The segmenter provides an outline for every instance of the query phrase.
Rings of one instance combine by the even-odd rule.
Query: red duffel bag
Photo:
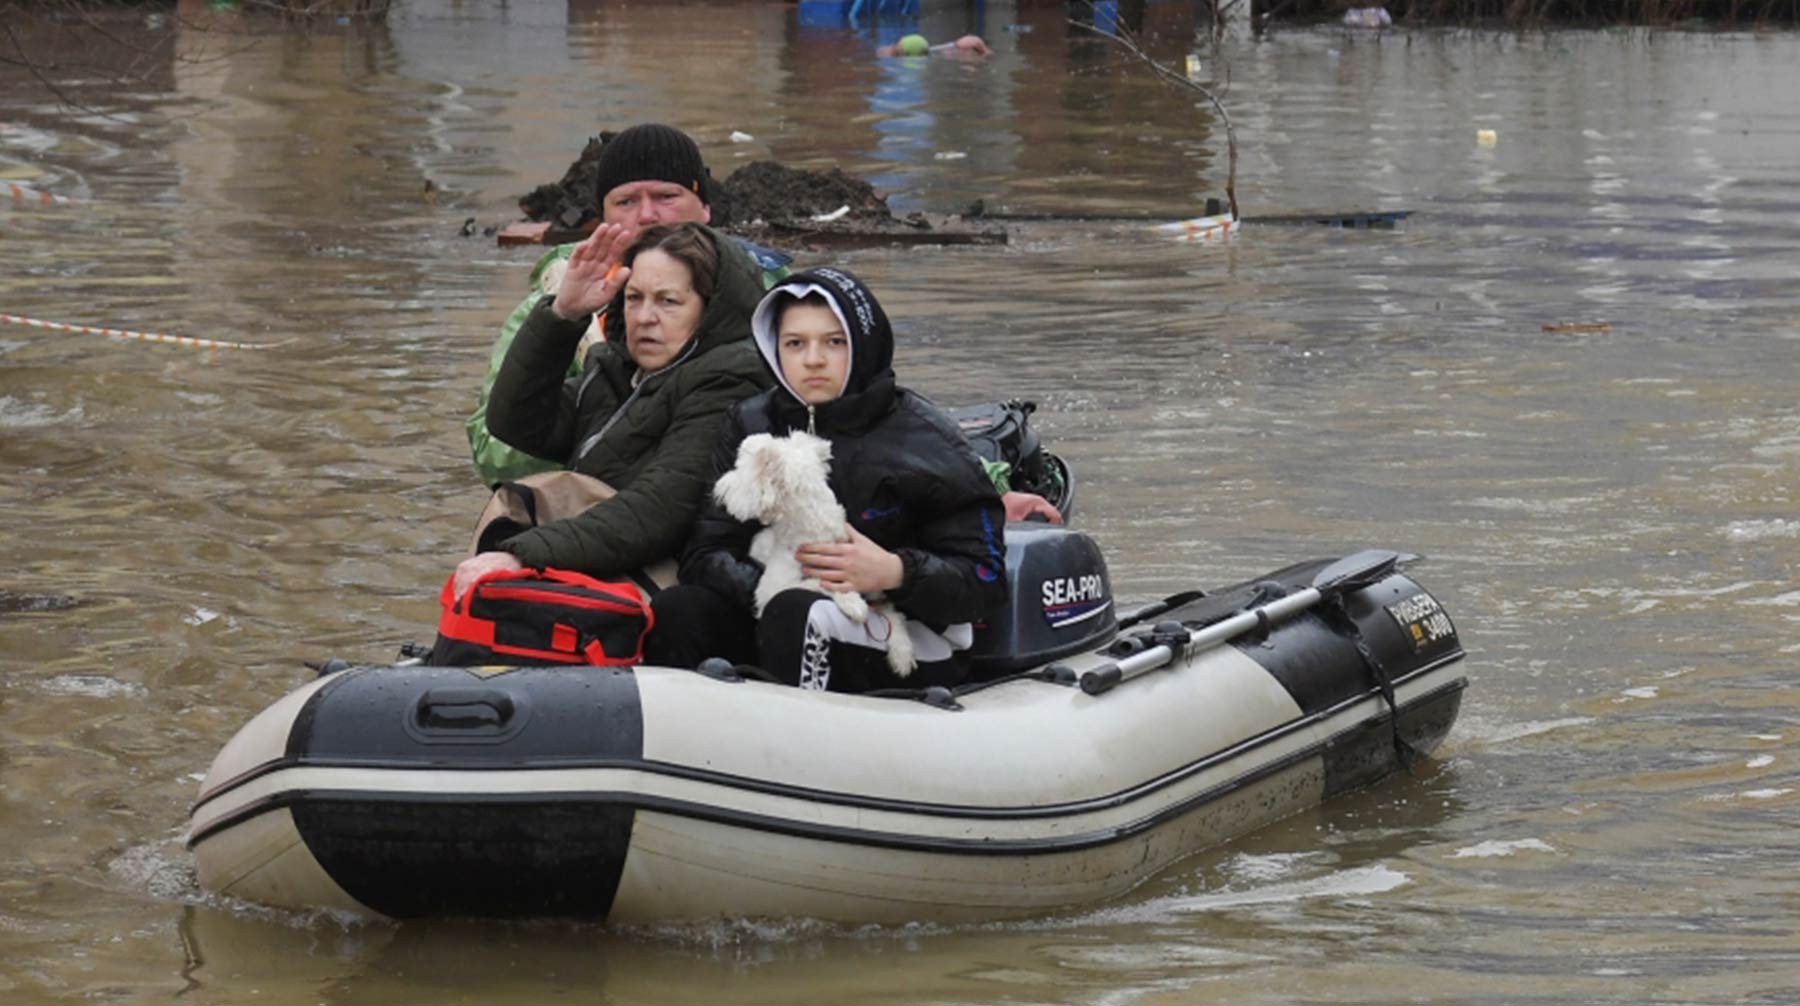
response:
[[[454,577],[447,581],[440,596],[441,613],[438,634],[427,663],[440,666],[519,665],[634,665],[641,661],[644,642],[654,621],[646,594],[631,581],[602,581],[571,571],[523,569],[488,573],[473,583],[459,600],[454,595]]]

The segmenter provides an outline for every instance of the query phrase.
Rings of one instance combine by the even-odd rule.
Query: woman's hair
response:
[[[719,251],[710,234],[698,224],[692,223],[658,225],[643,231],[622,256],[622,264],[629,266],[641,252],[658,249],[688,267],[693,288],[702,301],[710,301],[717,290],[720,265]]]

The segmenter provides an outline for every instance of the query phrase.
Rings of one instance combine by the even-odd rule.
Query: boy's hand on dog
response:
[[[794,554],[804,576],[817,579],[825,590],[835,592],[873,593],[898,588],[903,580],[903,565],[898,555],[885,549],[847,524],[848,541],[813,543],[799,547]]]

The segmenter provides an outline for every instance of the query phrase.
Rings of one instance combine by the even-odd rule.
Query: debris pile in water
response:
[[[758,223],[815,222],[818,217],[832,217],[832,223],[892,224],[897,222],[884,199],[868,183],[852,177],[835,167],[823,172],[788,167],[773,161],[759,161],[746,164],[717,186],[726,215],[725,226],[751,226]],[[721,207],[715,203],[715,219]],[[846,209],[842,216],[832,216]]]
[[[884,198],[871,185],[836,168],[820,171],[789,167],[773,161],[754,161],[739,168],[724,180],[706,180],[713,226],[773,243],[878,243],[889,240],[910,243],[1005,243],[1004,229],[972,227],[952,219],[928,219],[922,212],[896,218]],[[530,221],[551,226],[545,241],[568,241],[591,229],[598,215],[597,162],[601,149],[616,133],[607,131],[590,140],[558,182],[539,186],[519,200],[520,209]]]

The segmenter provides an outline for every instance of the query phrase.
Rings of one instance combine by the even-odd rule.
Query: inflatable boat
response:
[[[714,662],[700,669],[381,666],[335,669],[273,703],[225,745],[204,780],[187,834],[203,886],[254,902],[391,916],[575,917],[629,923],[777,916],[858,922],[963,921],[1047,914],[1120,896],[1181,858],[1383,777],[1431,751],[1452,727],[1464,688],[1459,638],[1445,610],[1400,568],[1408,556],[1377,550],[1298,564],[1213,594],[1195,590],[1120,613],[1098,548],[1078,530],[1015,524],[1006,533],[1013,602],[978,630],[976,680],[961,687],[869,696],[810,692],[757,680],[755,669]]]

